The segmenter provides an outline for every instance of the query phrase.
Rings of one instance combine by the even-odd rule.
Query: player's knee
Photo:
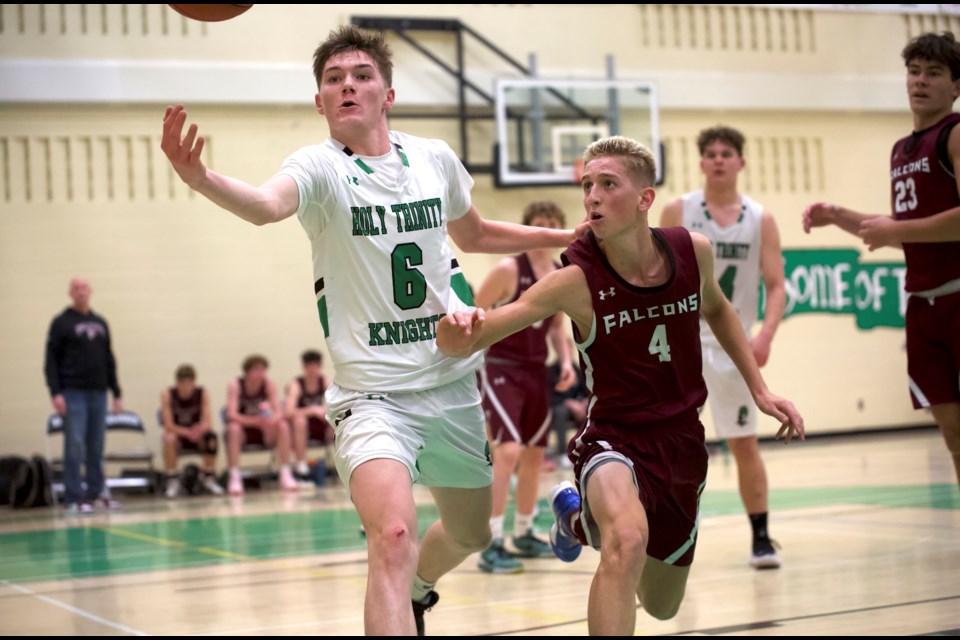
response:
[[[644,609],[648,614],[657,619],[663,621],[671,619],[678,613],[681,601],[678,599],[674,601],[656,601],[648,603],[646,602],[642,603]]]
[[[492,540],[492,534],[489,526],[489,522],[485,522],[483,526],[477,526],[450,536],[454,544],[464,553],[471,553],[484,550],[489,546]]]
[[[207,455],[216,455],[218,451],[218,440],[215,434],[211,432],[206,432],[201,440],[201,451]]]
[[[602,531],[603,542],[601,556],[601,560],[608,570],[632,574],[641,572],[646,555],[646,547],[647,541],[642,531],[632,523],[627,522],[615,524],[607,530]]]
[[[511,468],[515,468],[522,452],[518,443],[505,443],[500,445],[495,449],[493,454],[495,463],[502,464]]]
[[[405,524],[396,522],[386,524],[377,528],[366,529],[368,548],[371,554],[379,558],[381,562],[391,565],[402,565],[411,561],[415,562],[417,554],[417,537]]]

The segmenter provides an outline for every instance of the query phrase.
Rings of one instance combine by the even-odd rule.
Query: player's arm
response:
[[[199,421],[196,426],[201,433],[211,431],[212,429],[212,424],[209,399],[209,395],[205,387],[201,393],[201,416]]]
[[[164,430],[181,436],[188,437],[190,433],[190,429],[177,425],[173,419],[168,392],[164,391],[160,395],[161,411],[161,417]]]
[[[785,312],[786,304],[786,297],[783,260],[779,233],[774,216],[765,210],[761,219],[761,244],[760,269],[766,293],[764,312],[764,320],[760,331],[750,341],[753,352],[759,367],[764,367],[769,358],[772,341]]]
[[[274,420],[281,420],[284,416],[282,412],[281,404],[278,391],[277,386],[273,380],[268,378],[266,381],[267,400],[270,406],[271,418]]]
[[[712,245],[706,237],[693,232],[692,236],[701,278],[702,299],[700,311],[723,348],[737,367],[748,387],[758,408],[765,413],[777,419],[782,425],[776,437],[784,437],[788,444],[795,433],[804,440],[804,421],[791,402],[775,395],[767,388],[735,310],[723,294],[714,276]]]
[[[866,214],[854,211],[845,207],[825,202],[817,202],[808,206],[803,212],[802,221],[804,231],[809,234],[813,228],[834,225],[850,234],[857,236],[861,226],[865,221],[883,218],[892,220],[891,216],[884,214]]]
[[[299,414],[303,413],[304,409],[299,408],[298,405],[302,391],[298,381],[295,377],[288,385],[285,397],[285,401],[284,414],[287,419],[292,419]]]
[[[167,108],[164,119],[161,147],[179,177],[190,187],[214,203],[246,221],[259,225],[280,221],[295,213],[299,205],[299,190],[293,178],[286,176],[275,176],[258,188],[244,182],[218,173],[205,166],[200,158],[205,140],[197,135],[197,124],[191,124],[184,137],[183,130],[187,115],[183,107],[178,105]]]
[[[569,266],[550,273],[535,283],[516,301],[488,312],[479,307],[473,312],[456,312],[445,316],[437,326],[437,346],[446,356],[466,357],[489,346],[518,331],[535,323],[546,319],[561,311],[565,312],[589,332],[592,322],[592,309],[585,277],[579,267]]]
[[[234,380],[229,383],[227,393],[227,417],[230,422],[236,422],[243,426],[256,427],[261,427],[261,422],[259,416],[248,416],[240,413],[239,409],[240,381]]]
[[[478,289],[475,298],[475,306],[485,309],[491,309],[498,304],[508,301],[515,295],[517,284],[517,262],[512,258],[507,258],[500,261],[488,274]]]
[[[660,227],[677,227],[682,226],[683,222],[682,207],[682,199],[677,198],[667,204],[661,213],[660,222]]]
[[[472,204],[467,213],[463,216],[448,223],[448,233],[459,248],[466,253],[519,253],[535,249],[548,248],[565,248],[577,237],[586,231],[586,223],[582,223],[574,230],[558,230],[483,219]]]
[[[557,382],[554,387],[557,392],[562,393],[570,389],[577,381],[577,376],[574,367],[571,343],[567,336],[565,326],[564,313],[556,313],[552,319],[548,333],[548,337],[556,355],[560,368]]]
[[[930,216],[908,220],[896,220],[889,218],[882,220],[869,220],[862,223],[858,234],[871,250],[884,246],[901,244],[905,242],[914,243],[926,243],[960,241],[960,207],[955,207]],[[960,166],[960,127],[955,126],[951,131],[948,140],[947,149],[955,169]],[[957,190],[960,195],[960,172],[955,170]]]

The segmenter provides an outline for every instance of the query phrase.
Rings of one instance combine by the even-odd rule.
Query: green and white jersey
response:
[[[757,319],[759,302],[762,205],[743,195],[741,213],[738,220],[730,226],[720,228],[712,218],[707,208],[703,190],[683,195],[683,226],[690,230],[704,235],[713,243],[715,261],[714,272],[722,291],[737,312],[742,326],[748,337],[752,335],[752,328]],[[703,343],[716,345],[717,341],[706,322],[701,317],[701,338]]]
[[[473,299],[448,242],[447,223],[463,216],[470,210],[473,181],[449,146],[444,142],[390,132],[391,151],[382,157],[362,157],[332,138],[322,144],[301,148],[286,159],[278,174],[290,176],[298,185],[300,200],[297,215],[312,244],[315,291],[320,319],[335,369],[335,383],[341,387],[360,391],[407,392],[431,389],[450,383],[476,370],[482,363],[482,354],[464,359],[447,358],[438,351],[434,338],[438,322],[448,312],[473,308]]]

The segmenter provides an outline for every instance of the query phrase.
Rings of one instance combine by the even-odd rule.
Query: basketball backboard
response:
[[[495,161],[496,184],[500,187],[569,184],[574,182],[574,164],[591,142],[609,135],[624,135],[638,140],[654,151],[658,158],[657,183],[662,183],[663,165],[660,143],[656,91],[653,83],[633,80],[571,80],[536,78],[498,80],[495,105],[498,142]]]

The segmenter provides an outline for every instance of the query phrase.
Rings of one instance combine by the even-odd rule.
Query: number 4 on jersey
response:
[[[659,362],[667,362],[671,361],[670,348],[667,341],[666,328],[665,324],[658,324],[654,331],[649,345],[648,350],[651,355],[659,355]]]

